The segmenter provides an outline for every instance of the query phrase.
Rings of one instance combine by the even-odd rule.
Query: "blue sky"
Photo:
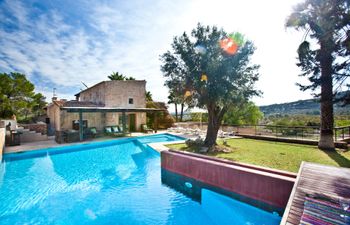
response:
[[[269,0],[265,1],[251,0],[242,1],[228,0],[204,1],[198,0],[188,1],[184,0],[174,1],[157,0],[151,1],[78,1],[55,1],[51,0],[35,1],[0,0],[0,72],[16,71],[25,73],[36,86],[36,90],[45,94],[49,100],[52,96],[52,89],[56,88],[58,97],[72,99],[77,92],[84,87],[82,81],[89,86],[106,79],[113,70],[128,76],[147,80],[147,88],[153,95],[156,100],[167,101],[167,89],[163,86],[164,80],[161,73],[159,56],[170,48],[173,37],[189,31],[199,22],[210,25],[218,25],[228,31],[240,31],[256,44],[257,50],[252,61],[261,65],[259,81],[256,86],[265,93],[263,97],[252,99],[259,105],[270,104],[309,98],[310,94],[299,91],[295,83],[302,81],[298,78],[299,70],[296,66],[296,49],[302,38],[303,33],[285,29],[284,24],[285,20],[298,0]]]

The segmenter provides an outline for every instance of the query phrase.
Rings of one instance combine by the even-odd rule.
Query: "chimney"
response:
[[[53,93],[52,102],[57,100],[58,99],[56,93],[56,88],[53,88]]]

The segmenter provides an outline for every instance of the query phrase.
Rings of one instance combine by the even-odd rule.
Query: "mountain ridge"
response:
[[[307,99],[305,100],[300,100],[291,102],[274,104],[259,106],[260,110],[264,113],[265,116],[281,114],[279,115],[297,115],[301,114],[312,115],[320,115],[320,104],[318,99]],[[334,106],[334,113],[337,115],[350,115],[350,105],[345,106],[341,106],[341,104],[339,103],[335,103]]]

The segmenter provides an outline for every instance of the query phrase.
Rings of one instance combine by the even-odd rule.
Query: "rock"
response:
[[[199,151],[199,153],[207,153],[208,151],[208,147],[201,147]]]

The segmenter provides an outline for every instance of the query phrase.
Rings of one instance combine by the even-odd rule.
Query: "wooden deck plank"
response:
[[[299,170],[298,175],[285,211],[284,215],[282,219],[281,224],[288,225],[298,225],[300,222],[304,207],[304,202],[306,194],[324,194],[332,196],[339,198],[350,198],[350,169],[346,168],[342,168],[310,163],[303,162]]]

